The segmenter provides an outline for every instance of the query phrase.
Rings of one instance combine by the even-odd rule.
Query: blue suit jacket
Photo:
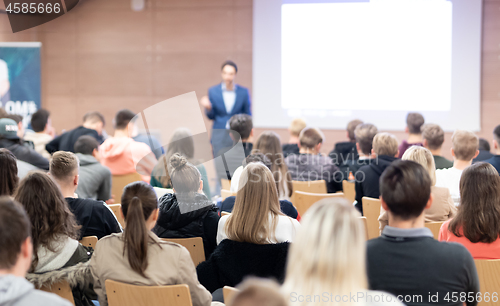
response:
[[[234,106],[230,113],[227,113],[223,98],[221,84],[210,87],[207,95],[212,104],[212,108],[210,111],[206,111],[206,114],[209,119],[214,120],[212,129],[226,129],[226,123],[233,115],[238,114],[246,114],[251,115],[251,105],[249,92],[247,88],[237,85],[236,86],[236,98]]]

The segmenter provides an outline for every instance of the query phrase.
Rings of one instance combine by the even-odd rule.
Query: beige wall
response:
[[[112,132],[111,121],[116,109],[127,108],[138,111],[165,99],[194,90],[200,98],[208,88],[219,81],[220,63],[226,59],[233,59],[239,66],[238,82],[252,89],[252,0],[146,0],[147,8],[141,12],[131,12],[130,1],[122,0],[83,0],[73,11],[47,24],[12,35],[6,15],[0,15],[0,41],[42,41],[42,104],[52,112],[53,122],[57,130],[69,129],[80,123],[83,113],[90,110],[99,110],[106,116],[108,132]],[[482,78],[481,130],[478,134],[491,140],[491,131],[500,121],[500,0],[484,0]],[[326,140],[323,151],[329,151],[335,142],[345,139],[345,131],[325,130]],[[447,134],[444,151],[448,157],[451,134]],[[287,132],[283,129],[276,129],[283,141],[287,141]],[[396,135],[400,140],[406,136],[398,131]],[[264,129],[257,129],[257,135]]]

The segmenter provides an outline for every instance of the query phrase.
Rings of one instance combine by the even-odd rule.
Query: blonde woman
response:
[[[430,176],[432,185],[431,189],[431,193],[434,199],[431,207],[425,211],[425,222],[430,222],[445,221],[451,218],[456,214],[457,210],[448,188],[435,186],[436,182],[436,172],[434,158],[431,152],[426,148],[418,146],[412,146],[405,151],[402,158],[404,160],[410,160],[418,163],[426,169]],[[380,231],[388,224],[388,213],[381,207],[381,214],[379,217]]]
[[[365,230],[358,213],[352,205],[343,199],[323,199],[312,206],[303,217],[301,227],[294,242],[291,246],[287,263],[286,278],[281,290],[291,306],[318,305],[402,305],[392,294],[378,291],[369,291],[366,273],[366,245]]]

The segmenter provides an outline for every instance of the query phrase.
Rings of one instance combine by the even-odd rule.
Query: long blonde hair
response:
[[[289,251],[285,281],[282,288],[284,294],[291,298],[295,295],[312,296],[319,296],[319,300],[306,301],[294,303],[292,305],[332,305],[332,301],[323,301],[323,291],[333,295],[346,295],[367,289],[366,262],[366,241],[364,227],[356,210],[344,199],[325,199],[318,202],[311,207],[300,221],[302,225]],[[349,305],[349,303],[339,303],[335,305]]]
[[[228,218],[225,228],[225,232],[230,240],[260,244],[265,244],[275,239],[275,231],[277,224],[279,215],[282,215],[278,198],[276,186],[272,173],[263,163],[250,163],[244,169],[240,178],[239,184],[240,188],[237,193],[234,207],[232,213]]]
[[[277,185],[279,198],[287,198],[291,197],[293,190],[291,175],[288,171],[288,168],[285,162],[279,136],[275,132],[270,131],[261,133],[254,146],[253,153],[261,153],[270,159],[272,165],[271,170]]]
[[[423,147],[417,146],[412,146],[406,150],[402,157],[402,160],[410,160],[418,163],[424,167],[427,171],[431,179],[431,186],[435,186],[436,182],[436,170],[434,158],[431,152],[427,149]]]

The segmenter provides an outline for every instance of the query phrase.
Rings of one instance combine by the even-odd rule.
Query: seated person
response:
[[[17,188],[19,181],[17,174],[18,170],[17,165],[17,160],[13,154],[7,149],[1,148],[0,151],[0,196],[4,196],[13,197],[14,193]]]
[[[115,126],[115,131],[114,136],[109,138],[103,142],[99,150],[101,155],[101,161],[104,166],[108,167],[113,175],[122,175],[134,173],[139,173],[144,181],[149,183],[151,173],[157,161],[149,146],[141,142],[137,142],[130,137],[130,133],[135,129],[133,119],[136,115],[131,110],[123,109],[116,114],[114,122]]]
[[[344,179],[348,179],[351,173],[356,178],[356,174],[362,166],[371,164],[372,161],[375,156],[372,152],[373,139],[378,132],[377,128],[373,124],[367,123],[363,123],[358,125],[354,131],[356,142],[356,151],[359,156],[355,159],[348,159],[343,162],[339,167],[343,173]]]
[[[78,197],[86,199],[91,199],[105,201],[111,199],[111,188],[112,180],[111,171],[100,163],[99,144],[97,140],[91,136],[86,135],[82,136],[76,141],[74,150],[79,162],[79,183],[76,190]]]
[[[423,146],[422,132],[421,128],[425,121],[423,116],[419,113],[408,113],[406,120],[407,125],[405,131],[409,135],[407,140],[403,140],[399,147],[399,158],[401,158],[405,151],[410,147],[414,145]]]
[[[436,169],[445,169],[453,167],[453,162],[449,160],[442,156],[442,146],[444,142],[445,133],[439,125],[435,124],[425,124],[422,128],[423,146],[431,151],[434,158]]]
[[[472,164],[472,160],[478,155],[478,137],[473,133],[468,131],[458,130],[452,134],[452,146],[451,153],[454,159],[453,168],[436,170],[436,186],[448,188],[456,206],[458,206],[460,202],[460,195],[459,188],[461,175],[464,169]]]
[[[479,138],[479,143],[478,150],[479,148],[479,153],[477,157],[473,159],[473,163],[479,162],[481,161],[485,161],[495,156],[495,155],[490,152],[491,148],[489,143],[488,140],[487,140],[483,138]],[[500,136],[500,127],[498,131],[499,133]]]
[[[423,147],[417,146],[413,146],[408,148],[402,158],[404,160],[410,160],[418,163],[426,169],[431,179],[431,193],[433,197],[433,203],[431,207],[425,210],[425,222],[433,222],[446,221],[455,216],[457,211],[448,189],[443,187],[436,187],[435,184],[436,180],[434,160],[431,152]],[[388,223],[388,212],[381,208],[381,214],[379,218],[380,228],[381,232]]]
[[[33,251],[33,247],[31,237],[31,226],[28,217],[20,204],[15,202],[7,197],[0,197],[0,239],[0,282],[0,286],[2,294],[0,298],[0,304],[12,306],[37,305],[50,306],[48,305],[63,306],[72,306],[70,302],[54,294],[35,289],[33,285],[26,280],[25,276],[31,265]]]
[[[500,177],[494,167],[487,163],[479,162],[468,167],[463,171],[460,182],[460,186],[461,200],[457,215],[453,219],[446,222],[442,225],[439,235],[439,241],[457,242],[465,246],[469,251],[474,259],[484,259],[489,260],[500,259]]]
[[[282,148],[283,154],[285,158],[289,155],[292,154],[299,154],[299,136],[301,131],[306,127],[306,123],[304,119],[300,118],[296,118],[292,120],[288,129],[290,136],[288,142],[289,143],[283,144]]]
[[[210,305],[212,298],[210,294],[198,281],[192,259],[187,249],[177,244],[160,240],[151,230],[154,226],[158,217],[158,205],[156,194],[151,186],[141,181],[129,184],[125,187],[121,200],[121,208],[127,227],[125,232],[108,236],[98,241],[90,264],[94,282],[94,289],[97,293],[100,306],[108,306],[105,283],[106,279],[142,286],[161,286],[181,284],[188,284],[193,306]]]
[[[235,175],[231,181],[231,191],[236,193],[239,189],[239,181],[242,173],[245,166],[251,163],[257,163],[259,162],[263,164],[270,170],[272,166],[271,162],[267,156],[261,153],[253,153],[246,157],[244,162],[244,166],[239,167],[235,173]],[[295,219],[300,220],[300,217],[296,209],[290,201],[286,200],[279,200],[280,204],[280,208],[281,212],[290,217]],[[221,211],[232,213],[233,208],[236,200],[236,196],[229,196],[221,203],[220,210]]]
[[[134,126],[134,130],[132,131],[131,132],[131,136],[135,141],[147,144],[155,155],[156,159],[160,159],[161,156],[165,153],[163,147],[157,139],[157,138],[147,131],[143,131],[142,133],[139,133],[139,130],[137,126]]]
[[[321,155],[320,151],[324,138],[323,134],[318,128],[307,127],[300,132],[299,140],[300,154],[293,154],[288,156],[285,160],[291,175],[291,179],[295,181],[305,181],[326,180],[327,192],[332,193],[342,190],[342,182],[343,178],[341,173],[330,157]]]
[[[237,286],[246,276],[273,277],[282,283],[284,276],[286,259],[289,243],[293,241],[300,225],[298,221],[282,214],[279,209],[278,197],[272,172],[265,165],[258,163],[251,163],[244,169],[239,185],[244,185],[238,192],[235,205],[233,211],[230,215],[222,216],[219,222],[217,238],[218,245],[208,260],[198,265],[197,272],[200,283],[212,292],[224,286]]]
[[[211,193],[207,173],[204,165],[197,162],[194,158],[194,153],[195,146],[193,136],[190,130],[186,128],[179,128],[174,131],[167,148],[167,153],[161,156],[153,169],[150,182],[151,186],[170,189],[172,189],[170,177],[167,165],[172,155],[179,153],[187,159],[189,163],[193,164],[198,170],[200,172],[203,183],[203,192],[209,200],[211,197]]]
[[[203,183],[200,172],[196,167],[189,163],[185,157],[178,153],[174,153],[170,158],[169,172],[174,193],[167,193],[159,199],[160,204],[158,219],[153,231],[159,238],[179,238],[202,237],[205,254],[207,259],[217,246],[216,239],[219,217],[216,206],[203,194]]]
[[[79,240],[83,237],[88,236],[96,236],[100,239],[105,236],[115,233],[121,232],[120,226],[115,216],[111,210],[104,202],[91,199],[75,198],[75,192],[79,183],[79,166],[77,156],[71,152],[59,151],[54,153],[50,165],[49,174],[58,184],[62,194],[68,204],[70,209],[75,216],[78,224],[81,225]]]
[[[500,125],[499,125],[494,129],[494,133],[493,146],[495,151],[495,155],[494,155],[490,158],[484,161],[488,163],[490,163],[500,174]]]
[[[51,124],[50,115],[49,111],[42,109],[38,109],[31,117],[31,127],[34,132],[30,133],[26,133],[24,136],[24,140],[31,141],[33,142],[35,151],[37,152],[45,158],[50,159],[50,153],[46,151],[45,145],[53,139],[55,135],[55,131]]]
[[[329,154],[329,156],[338,167],[347,161],[354,161],[358,159],[358,154],[357,150],[355,134],[354,132],[357,126],[363,124],[363,121],[356,119],[349,121],[346,129],[347,133],[347,138],[350,140],[336,143],[334,148]]]
[[[229,306],[288,306],[287,301],[280,291],[279,284],[273,280],[254,278],[248,278],[236,287],[238,290],[227,304]]]
[[[89,112],[84,115],[83,120],[83,124],[75,129],[65,132],[61,135],[55,138],[50,142],[46,146],[46,150],[51,154],[57,151],[65,151],[74,152],[74,146],[79,137],[84,135],[88,135],[94,137],[99,143],[103,143],[103,134],[105,122],[104,116],[98,112]]]
[[[475,296],[479,289],[479,282],[474,260],[466,248],[456,243],[440,242],[434,239],[431,231],[424,226],[424,209],[431,207],[433,200],[431,193],[431,180],[426,169],[419,164],[408,160],[398,160],[387,167],[380,179],[381,205],[389,214],[389,225],[384,228],[381,237],[369,240],[367,244],[367,266],[369,286],[372,290],[382,290],[396,295],[416,297],[409,301],[405,300],[405,304],[409,306],[428,304],[431,293],[435,298],[431,305],[450,305],[463,306],[464,302],[458,301],[445,301],[446,297],[450,298],[457,292],[465,292]],[[467,300],[466,305],[472,306],[477,304],[477,299],[473,301]]]
[[[385,133],[378,133],[373,140],[373,145],[372,154],[377,157],[369,164],[361,167],[356,174],[355,189],[356,193],[355,200],[355,206],[363,215],[362,202],[362,198],[366,196],[372,198],[379,198],[380,194],[379,185],[379,181],[380,177],[384,171],[391,163],[397,159],[398,153],[398,143],[396,138],[393,134]]]
[[[18,133],[18,124],[14,120],[7,118],[0,118],[0,148],[5,148],[12,152],[17,159],[23,161],[43,170],[48,170],[49,165],[49,161],[38,153],[33,149],[27,146],[23,145],[21,138],[19,138]]]

